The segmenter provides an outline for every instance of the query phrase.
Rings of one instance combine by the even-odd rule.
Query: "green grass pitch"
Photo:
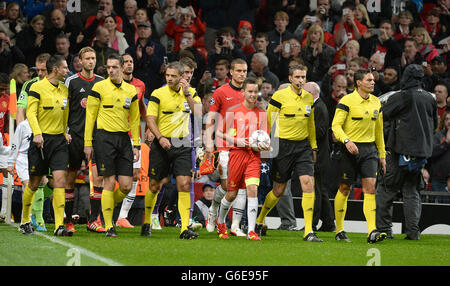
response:
[[[196,240],[182,240],[178,239],[179,229],[174,227],[167,227],[160,230],[153,230],[152,238],[140,237],[140,226],[130,229],[117,228],[118,238],[108,238],[101,234],[87,232],[84,225],[77,225],[77,232],[71,237],[53,237],[53,225],[47,225],[48,232],[27,236],[18,232],[16,226],[0,224],[0,266],[64,266],[68,265],[97,266],[119,265],[126,266],[364,266],[368,265],[393,266],[450,266],[450,235],[422,235],[421,241],[407,241],[403,239],[404,235],[396,235],[394,239],[386,240],[376,244],[367,244],[365,233],[348,233],[351,243],[334,241],[334,233],[321,232],[317,235],[325,241],[321,243],[302,242],[303,231],[296,232],[276,230],[268,230],[267,236],[262,237],[262,241],[249,241],[241,237],[232,237],[226,241],[218,239],[216,233],[209,233],[204,229],[199,231],[200,237]]]

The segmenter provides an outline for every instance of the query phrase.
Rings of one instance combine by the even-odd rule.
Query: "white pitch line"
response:
[[[124,266],[122,264],[110,259],[106,258],[95,253],[82,247],[66,242],[55,237],[46,235],[46,234],[35,231],[34,234],[45,238],[51,241],[51,242],[59,244],[66,247],[76,249],[80,251],[80,254],[83,254],[94,259],[102,262],[108,265],[109,266]],[[11,226],[16,226],[17,229],[18,225],[19,224],[11,224]]]

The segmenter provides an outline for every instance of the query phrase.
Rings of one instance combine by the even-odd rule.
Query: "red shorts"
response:
[[[228,191],[235,191],[241,189],[246,189],[246,185],[251,185],[253,184],[259,186],[260,174],[261,161],[259,152],[255,152],[251,150],[245,149],[232,149],[229,154],[228,173]]]

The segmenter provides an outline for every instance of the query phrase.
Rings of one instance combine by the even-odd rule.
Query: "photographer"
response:
[[[183,33],[185,30],[189,30],[193,31],[197,40],[201,38],[204,34],[206,30],[206,25],[201,21],[200,17],[197,17],[195,12],[191,5],[184,8],[178,6],[174,18],[169,19],[165,28],[164,32],[170,37],[174,39],[174,51],[178,51],[183,37]],[[199,45],[198,41],[196,45]]]
[[[217,61],[221,59],[227,59],[230,63],[233,59],[240,58],[246,61],[246,58],[242,50],[237,47],[233,41],[234,37],[234,32],[233,28],[229,27],[224,27],[218,31],[217,36],[215,42],[215,48],[214,52],[209,54],[208,63],[210,70],[214,70]]]
[[[114,10],[114,8],[112,0],[100,0],[99,2],[98,9],[95,15],[90,15],[86,20],[85,30],[83,34],[85,34],[87,38],[91,38],[95,33],[97,26],[104,26],[104,20],[107,16],[112,15],[114,16],[118,31],[123,32],[123,21],[121,17],[117,16],[117,14]]]

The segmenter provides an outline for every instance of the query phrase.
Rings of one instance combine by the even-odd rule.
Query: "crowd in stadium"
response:
[[[292,67],[305,66],[307,82],[316,82],[327,120],[315,118],[316,133],[321,128],[326,139],[318,148],[320,152],[316,164],[320,164],[320,173],[315,168],[314,175],[320,174],[321,190],[316,190],[312,230],[317,230],[320,219],[323,231],[335,231],[334,215],[329,198],[334,198],[340,188],[338,179],[340,142],[332,131],[332,123],[341,99],[358,88],[354,75],[361,69],[369,69],[375,83],[372,94],[383,102],[383,96],[403,88],[406,83],[401,79],[409,65],[419,65],[422,69],[421,87],[434,95],[437,109],[436,128],[434,132],[432,154],[427,160],[422,171],[424,184],[420,191],[433,193],[431,203],[450,203],[450,143],[450,75],[448,69],[450,58],[450,0],[413,1],[409,0],[383,0],[379,1],[347,0],[98,0],[75,1],[59,0],[36,1],[0,1],[0,127],[4,146],[8,146],[10,105],[29,93],[36,78],[42,79],[47,73],[45,63],[52,55],[60,55],[66,60],[68,71],[62,81],[68,82],[83,70],[80,50],[91,47],[96,59],[93,71],[100,78],[109,78],[107,63],[113,54],[127,55],[134,66],[128,75],[141,81],[143,94],[139,98],[140,109],[150,107],[158,95],[156,91],[168,83],[166,73],[168,66],[177,69],[171,63],[180,62],[193,70],[188,84],[202,108],[203,131],[208,127],[208,112],[214,103],[214,94],[220,87],[234,83],[230,71],[240,64],[247,63],[246,77],[256,79],[258,86],[257,107],[263,110],[270,108],[274,93],[291,85]],[[190,221],[208,227],[208,217],[215,200],[211,193],[224,177],[219,176],[218,171],[201,175],[199,168],[202,161],[198,153],[209,152],[208,148],[196,148],[197,154],[193,184],[202,184],[205,195],[194,205],[192,194]],[[76,198],[90,210],[89,204],[99,204],[102,184],[94,184],[90,193],[80,190],[79,186],[88,185],[87,163],[79,162],[76,187],[65,193],[66,214],[80,215],[80,211],[73,207]],[[159,214],[164,215],[169,226],[176,218],[176,192],[169,191],[177,186],[174,179],[166,183],[160,195],[152,197],[153,215],[147,214],[145,224],[153,224],[153,230],[159,227]],[[297,230],[296,225],[283,216],[293,216],[292,195],[299,192],[288,186],[277,207],[282,223],[280,229]],[[262,206],[274,185],[270,177],[271,161],[262,161],[260,182],[258,189],[258,205]],[[117,226],[132,227],[126,218],[136,195],[139,175],[134,173],[133,191],[122,198],[128,206],[119,216]],[[45,182],[40,193],[39,220],[52,222],[52,218],[46,218],[50,204],[44,204],[52,192],[53,187]],[[243,193],[243,207],[233,206],[233,222],[231,234],[240,235],[247,201]],[[92,231],[105,232],[97,213],[86,220]],[[350,190],[352,198],[361,198],[361,180],[357,180]],[[141,139],[144,144],[160,139],[161,135],[145,132]],[[17,126],[25,117],[26,106],[17,105]],[[13,209],[14,221],[19,222],[22,211],[21,207]],[[17,100],[11,100],[11,83],[14,82]],[[22,204],[21,192],[16,192],[13,201]],[[66,228],[74,229],[70,216],[66,220]],[[291,181],[293,186],[304,187],[302,183]],[[44,224],[33,223],[35,228],[45,228]],[[2,165],[3,175],[7,176],[7,166]],[[166,208],[160,207],[164,193]],[[264,222],[257,218],[256,229]],[[291,178],[298,178],[294,171]]]

